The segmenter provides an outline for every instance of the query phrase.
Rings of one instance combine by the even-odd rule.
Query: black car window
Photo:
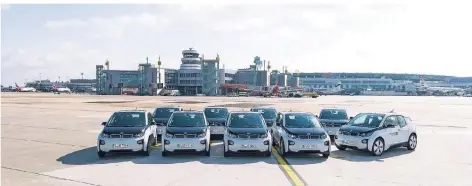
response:
[[[314,115],[310,114],[303,114],[298,113],[294,114],[285,114],[285,127],[288,128],[321,128],[321,127],[318,121]]]
[[[393,125],[397,126],[399,125],[398,120],[396,116],[390,116],[386,118],[384,124],[384,126]]]
[[[206,122],[205,122],[203,113],[175,113],[171,116],[173,117],[170,119],[168,127],[204,127],[206,126]]]
[[[154,113],[154,118],[169,118],[172,114],[173,113],[180,110],[178,109],[180,108],[156,108],[155,112]]]
[[[125,127],[142,126],[146,125],[146,122],[145,113],[141,112],[115,112],[110,119],[107,124],[108,127]]]
[[[207,118],[225,118],[225,120],[228,116],[229,111],[225,108],[206,108],[204,112],[205,112],[206,119]]]
[[[347,125],[354,126],[362,127],[375,128],[379,127],[382,121],[385,116],[384,114],[377,114],[365,113],[361,113],[363,114],[359,114],[356,116],[351,120],[349,122]]]
[[[152,115],[149,113],[146,115],[148,116],[147,121],[148,119],[148,124],[147,122],[148,125],[152,123],[153,119]]]
[[[399,126],[401,127],[405,127],[407,125],[406,121],[403,116],[397,116]]]
[[[231,114],[230,121],[228,127],[233,128],[263,128],[265,127],[262,116],[260,114],[256,113],[233,113],[235,114]]]
[[[337,109],[325,109],[321,111],[320,114],[319,118],[321,119],[338,120],[347,120],[348,118],[347,114],[345,110]]]
[[[259,112],[262,115],[264,119],[276,119],[277,115],[277,111],[275,109],[269,108],[255,108],[251,109],[251,111],[255,112]]]

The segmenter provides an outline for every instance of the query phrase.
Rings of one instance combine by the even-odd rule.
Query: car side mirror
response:
[[[152,120],[151,123],[151,125],[156,125],[157,124],[156,121]]]
[[[102,125],[104,126],[108,123],[106,122],[102,122],[101,126]]]
[[[349,120],[351,120],[355,117],[350,116],[352,117],[349,117]]]
[[[317,115],[314,116],[317,118],[319,118],[319,116]]]
[[[281,126],[281,123],[280,122],[276,122],[275,126],[276,125],[277,126]]]
[[[393,124],[386,124],[385,127],[388,128],[394,128],[396,126]]]

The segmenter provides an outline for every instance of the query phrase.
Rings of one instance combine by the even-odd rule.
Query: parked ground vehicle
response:
[[[271,150],[272,138],[268,128],[265,123],[262,115],[256,112],[231,112],[228,118],[227,126],[226,130],[224,134],[224,156],[226,157],[231,155],[235,153],[250,153],[263,154],[266,156],[271,156]]]
[[[278,147],[277,150],[280,155],[284,156],[290,153],[317,153],[321,154],[326,158],[330,156],[331,148],[330,149],[331,143],[327,134],[314,115],[310,113],[300,112],[280,112],[277,117],[277,122],[273,130],[273,144]]]
[[[172,114],[169,120],[167,127],[162,136],[162,156],[166,156],[170,153],[178,152],[189,153],[202,153],[206,155],[206,156],[210,156],[210,132],[209,127],[206,121],[205,114],[200,111],[177,111]]]
[[[204,110],[205,116],[208,124],[210,128],[211,139],[217,138],[221,139],[223,136],[226,127],[226,123],[228,118],[229,112],[227,108],[223,107],[205,107]]]
[[[333,139],[334,141],[334,137],[341,126],[346,124],[349,122],[349,118],[347,113],[345,109],[331,108],[329,109],[322,109],[319,116],[317,116],[323,127],[329,135],[332,141]]]
[[[107,122],[103,122],[104,127],[102,131],[98,136],[97,145],[97,152],[99,157],[104,157],[106,153],[117,152],[140,152],[147,156],[150,156],[150,146],[156,143],[156,126],[152,117],[151,113],[144,110],[125,110],[123,111],[119,111],[114,113]]]
[[[417,139],[416,126],[409,118],[399,114],[391,112],[392,113],[361,113],[354,117],[348,124],[341,127],[337,134],[335,141],[336,147],[340,150],[344,150],[347,148],[370,151],[375,156],[380,156],[387,150],[394,147],[406,147],[410,150],[415,150],[417,143]]]
[[[264,120],[266,123],[267,127],[272,128],[272,127],[275,123],[277,115],[277,110],[273,107],[252,107],[250,111],[254,112],[258,112],[263,116]]]
[[[163,131],[164,131],[168,121],[172,114],[173,113],[177,111],[183,111],[183,109],[179,106],[170,106],[168,107],[160,107],[156,108],[153,114],[153,118],[156,123],[156,129],[157,137],[158,141],[160,141],[162,137],[161,138]]]

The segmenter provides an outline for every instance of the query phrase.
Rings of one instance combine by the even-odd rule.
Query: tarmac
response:
[[[380,185],[468,186],[472,185],[472,98],[464,97],[391,97],[345,96],[322,96],[318,98],[271,98],[249,97],[166,97],[108,96],[65,94],[55,95],[51,93],[7,93],[1,94],[1,185],[9,186],[38,185],[159,185],[200,185],[204,186],[221,185],[347,185],[351,186]],[[333,145],[330,159],[325,159],[317,155],[307,155],[282,158],[274,152],[272,157],[250,157],[246,156],[223,158],[222,141],[212,141],[211,157],[187,155],[179,155],[162,158],[159,147],[154,147],[150,157],[129,154],[108,156],[100,160],[96,153],[96,139],[102,128],[101,122],[106,120],[115,111],[126,109],[145,109],[152,112],[156,106],[180,105],[185,109],[199,110],[212,105],[227,106],[231,111],[249,110],[250,107],[262,105],[275,107],[279,111],[304,111],[318,114],[321,109],[330,107],[345,108],[351,117],[361,112],[388,112],[392,110],[410,117],[417,125],[419,145],[415,151],[410,151],[405,148],[391,149],[378,158],[367,153],[353,150],[339,151]]]

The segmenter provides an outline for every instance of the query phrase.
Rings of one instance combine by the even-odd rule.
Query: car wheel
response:
[[[327,152],[322,154],[322,155],[324,158],[328,158],[330,156],[330,152],[329,151]]]
[[[279,146],[279,150],[278,151],[281,156],[284,157],[286,153],[285,152],[285,147],[283,139],[280,139],[280,142],[278,148]]]
[[[272,146],[276,147],[274,146],[276,146],[276,142],[274,138],[272,136]]]
[[[230,156],[229,152],[226,151],[226,145],[224,144],[223,143],[224,147],[224,157],[229,157]]]
[[[101,158],[105,157],[106,153],[102,151],[98,151],[97,154],[99,158]]]
[[[417,138],[416,134],[411,134],[409,138],[408,143],[407,149],[410,150],[415,150],[417,145]]]
[[[383,140],[384,139],[378,138],[374,141],[372,148],[372,152],[374,156],[381,156],[383,153],[385,148],[385,144]]]
[[[337,149],[342,151],[346,150],[346,147],[342,146],[344,145],[339,145],[335,143],[335,145]]]
[[[143,155],[146,156],[150,156],[151,147],[151,143],[153,142],[149,141],[148,140],[148,144],[147,142],[145,149],[146,147],[146,150],[143,149]],[[148,139],[151,140],[151,138]]]
[[[162,152],[162,156],[165,157],[168,155],[168,152],[164,150]]]
[[[209,148],[206,152],[205,150],[205,156],[210,157],[211,147],[210,145]]]

